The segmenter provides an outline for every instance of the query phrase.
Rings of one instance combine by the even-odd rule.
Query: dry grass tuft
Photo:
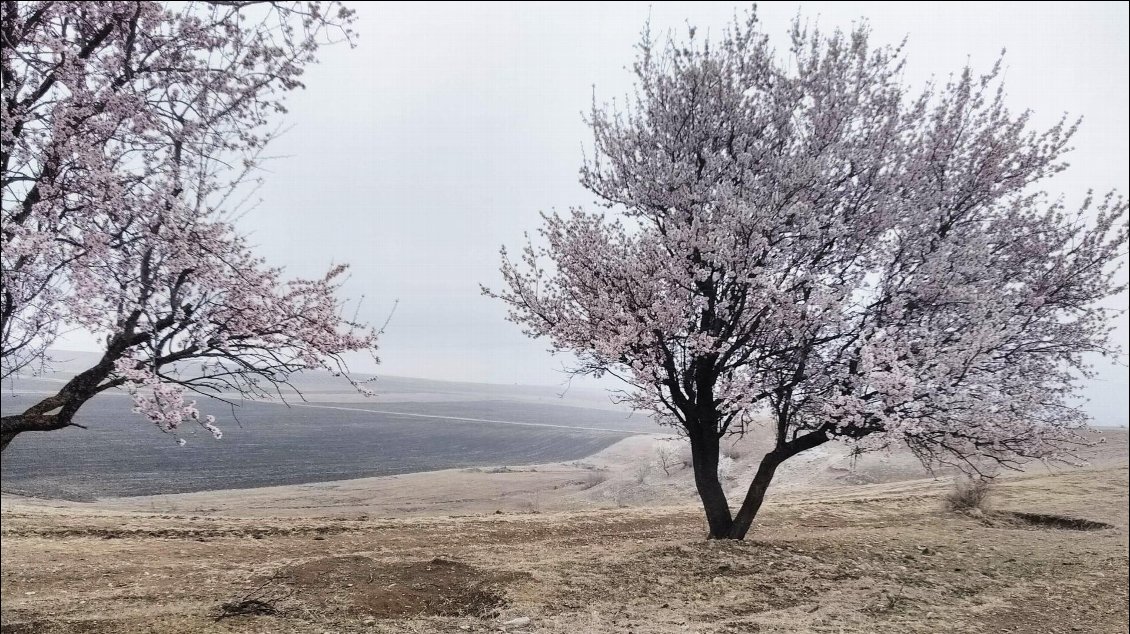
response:
[[[975,511],[979,511],[983,513],[986,509],[987,500],[991,492],[992,481],[981,478],[968,478],[955,482],[954,488],[944,498],[947,509],[953,512],[969,513]]]

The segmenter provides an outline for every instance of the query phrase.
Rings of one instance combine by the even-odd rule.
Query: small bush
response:
[[[741,458],[742,454],[740,450],[737,449],[735,445],[731,444],[732,445],[723,445],[721,449],[722,456],[723,456],[735,461]]]
[[[945,505],[948,510],[956,512],[968,512],[976,510],[983,512],[991,489],[991,481],[980,478],[967,478],[956,482],[953,489],[945,498]]]
[[[721,480],[726,481],[730,481],[735,479],[737,475],[736,470],[736,464],[734,460],[727,456],[721,456],[718,463],[718,475]]]
[[[662,442],[656,446],[656,463],[663,471],[665,475],[670,476],[671,469],[679,465],[681,460],[678,456],[678,451],[674,445],[670,442]]]
[[[608,493],[617,508],[623,508],[627,506],[626,502],[628,495],[628,485],[624,479],[624,475],[621,471],[611,483],[608,489]]]
[[[651,473],[652,469],[652,465],[649,461],[641,460],[635,466],[633,470],[633,475],[637,484],[644,484],[647,478]]]
[[[535,514],[540,513],[540,495],[538,491],[534,491],[534,492],[530,499],[525,504],[527,512]]]
[[[679,450],[678,454],[678,458],[684,468],[693,468],[693,456],[691,448],[689,444],[683,444]]]
[[[608,477],[607,473],[603,471],[595,471],[595,470],[587,473],[584,480],[582,482],[582,490],[588,490],[608,480]]]

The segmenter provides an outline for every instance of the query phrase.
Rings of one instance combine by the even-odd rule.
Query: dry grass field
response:
[[[636,491],[622,509],[594,492],[615,482],[590,485],[561,469],[447,475],[446,507],[443,485],[429,488],[430,513],[367,505],[355,489],[306,490],[307,501],[324,497],[325,505],[293,505],[273,515],[270,509],[297,493],[281,489],[255,498],[254,491],[87,504],[53,503],[6,496],[3,511],[3,632],[552,632],[1127,632],[1128,477],[1124,433],[1090,469],[1031,472],[999,480],[985,514],[955,514],[942,508],[950,480],[925,478],[857,485],[781,485],[744,543],[706,542],[699,508],[680,494],[650,499]],[[486,500],[501,500],[506,481],[544,490],[541,508],[488,508]],[[497,483],[477,497],[452,482]],[[424,476],[407,484],[414,489],[441,475]],[[406,485],[385,485],[390,496]],[[241,511],[237,501],[246,495],[251,502]]]

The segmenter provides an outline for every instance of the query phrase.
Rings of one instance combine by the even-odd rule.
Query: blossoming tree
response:
[[[194,419],[218,436],[212,415],[202,416],[185,393],[263,395],[286,384],[291,372],[319,366],[341,373],[343,352],[376,349],[374,331],[343,317],[337,291],[345,269],[338,265],[320,279],[289,281],[254,255],[229,218],[254,178],[255,160],[273,133],[268,124],[322,44],[351,37],[352,12],[333,2],[195,2],[170,4],[141,2],[3,2],[2,281],[0,304],[3,378],[42,362],[62,328],[79,327],[98,334],[106,341],[100,361],[24,412],[2,418],[3,447],[21,432],[56,430],[74,424],[74,415],[92,396],[115,387],[133,392],[136,410],[170,433],[184,421]]]
[[[1071,211],[1039,186],[1066,166],[1062,160],[1076,126],[1065,119],[1048,130],[1033,131],[1028,115],[1006,109],[998,65],[981,76],[966,68],[945,83],[912,92],[901,82],[902,50],[870,45],[866,27],[828,34],[795,23],[787,55],[773,51],[752,14],[712,43],[695,38],[658,44],[645,34],[635,66],[636,92],[622,107],[594,105],[590,118],[596,149],[581,171],[582,182],[608,210],[545,215],[539,245],[528,244],[517,261],[503,254],[504,289],[490,293],[509,304],[511,320],[578,358],[577,372],[616,375],[631,385],[629,403],[684,431],[691,443],[695,480],[713,538],[744,538],[779,465],[795,455],[838,438],[866,451],[903,442],[928,465],[947,463],[978,473],[990,465],[1011,467],[1028,458],[1066,459],[1086,417],[1070,401],[1076,379],[1090,372],[1083,353],[1109,353],[1107,312],[1096,304],[1122,290],[1112,277],[1127,242],[1126,203],[1114,194],[1088,198]],[[720,438],[764,424],[776,438],[734,514],[718,476]]]

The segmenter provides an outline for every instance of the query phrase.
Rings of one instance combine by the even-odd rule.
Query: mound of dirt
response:
[[[384,563],[362,556],[345,556],[319,559],[288,568],[278,575],[277,580],[293,588],[303,601],[324,607],[334,605],[350,613],[378,618],[396,618],[416,616],[464,616],[493,617],[508,603],[502,587],[529,574],[485,570],[459,562],[436,558],[429,561]]]

